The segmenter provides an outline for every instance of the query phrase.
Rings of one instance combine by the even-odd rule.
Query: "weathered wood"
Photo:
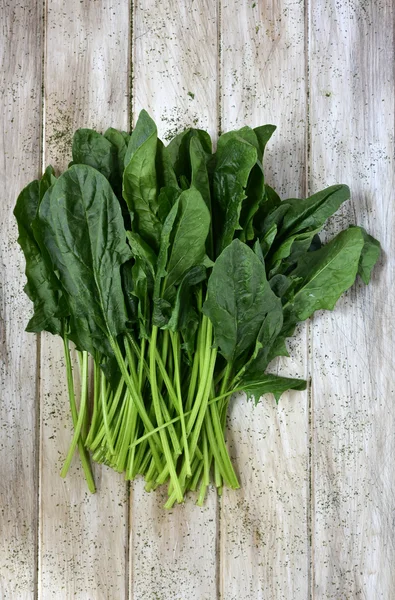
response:
[[[208,0],[180,3],[170,0],[137,1],[134,18],[133,108],[135,121],[140,109],[146,108],[158,124],[159,134],[164,141],[187,126],[204,127],[214,135],[217,131],[217,17],[215,4]],[[212,489],[203,509],[194,506],[194,498],[189,496],[184,506],[176,506],[170,513],[164,510],[165,495],[159,491],[146,495],[142,481],[138,481],[132,486],[131,503],[131,540],[130,544],[131,566],[131,599],[136,600],[147,598],[183,600],[211,600],[216,598],[216,495]]]
[[[42,19],[42,6],[31,0],[20,3],[11,1],[2,3],[1,82],[1,97],[0,176],[2,195],[0,206],[1,237],[0,242],[0,491],[0,597],[5,600],[17,598],[24,600],[33,599],[37,567],[36,541],[37,533],[37,501],[38,479],[36,451],[38,412],[36,392],[37,339],[24,331],[32,312],[31,303],[23,292],[25,281],[23,256],[16,242],[17,228],[13,213],[16,199],[23,186],[40,174],[41,101]]]
[[[394,138],[393,5],[390,0],[341,2],[312,0],[306,3],[232,0],[215,3],[207,1],[135,0],[132,43],[129,0],[47,1],[44,24],[42,3],[3,3],[1,179],[4,199],[0,204],[0,331],[1,411],[0,445],[0,597],[7,600],[58,599],[165,600],[226,600],[392,598],[394,586],[394,390],[392,372],[394,299]],[[228,441],[243,489],[224,493],[220,509],[213,489],[203,510],[194,506],[192,497],[169,512],[164,511],[165,492],[144,493],[142,479],[133,483],[130,500],[122,477],[101,466],[95,468],[97,495],[88,493],[77,456],[65,481],[58,476],[72,435],[61,343],[51,336],[42,336],[39,358],[35,336],[23,333],[32,307],[24,292],[24,261],[16,243],[17,231],[12,212],[18,191],[39,173],[41,166],[41,88],[43,24],[46,28],[45,79],[45,159],[59,169],[68,165],[72,132],[79,126],[128,128],[129,100],[129,64],[133,63],[133,119],[144,106],[152,114],[165,141],[185,126],[202,126],[215,136],[220,124],[222,129],[273,122],[279,127],[267,150],[267,179],[284,195],[294,196],[306,192],[307,121],[306,78],[308,60],[310,81],[309,190],[313,191],[341,180],[352,187],[352,199],[328,228],[328,235],[352,221],[361,224],[383,241],[384,255],[368,289],[360,283],[338,303],[335,313],[318,314],[310,326],[302,326],[291,346],[292,359],[279,360],[271,370],[302,377],[311,376],[311,487],[309,483],[309,394],[300,392],[284,395],[278,408],[269,396],[255,408],[240,396],[233,401],[229,420]]]
[[[123,599],[127,597],[127,525],[128,503],[127,487],[121,476],[102,466],[94,469],[98,491],[94,496],[88,492],[77,454],[65,481],[60,478],[59,473],[71,439],[72,427],[66,389],[62,345],[59,340],[47,335],[42,338],[41,367],[42,430],[41,441],[40,565],[39,598]],[[129,100],[128,43],[130,26],[129,3],[122,1],[81,2],[73,0],[66,5],[60,0],[50,0],[47,4],[47,41],[45,69],[45,161],[63,170],[70,159],[71,137],[77,126],[93,127],[101,131],[111,125],[127,129]]]
[[[221,549],[220,553],[221,597],[227,600],[242,598],[246,600],[292,598],[307,598],[309,581],[308,508],[308,393],[285,393],[277,407],[272,397],[264,397],[256,408],[240,396],[232,402],[229,420],[228,440],[240,475],[241,490],[224,492],[221,508]],[[306,149],[306,90],[304,52],[304,4],[281,0],[275,3],[263,1],[245,3],[240,0],[222,1],[221,54],[221,125],[223,131],[245,125],[256,126],[271,122],[279,127],[269,145],[265,162],[267,181],[287,197],[304,193],[304,168]],[[279,361],[271,370],[302,377],[307,375],[307,351],[306,330],[304,326],[292,344],[292,359]]]
[[[340,181],[350,184],[352,196],[341,216],[333,221],[330,233],[352,222],[361,224],[382,241],[384,253],[380,265],[375,271],[372,285],[366,288],[360,281],[339,303],[334,314],[325,313],[314,318],[312,341],[313,367],[312,373],[313,475],[313,597],[318,599],[347,598],[387,599],[394,596],[394,479],[395,423],[393,367],[394,339],[393,317],[395,310],[393,293],[394,285],[394,136],[393,5],[392,1],[339,3],[312,0],[310,9],[311,139],[311,190]]]

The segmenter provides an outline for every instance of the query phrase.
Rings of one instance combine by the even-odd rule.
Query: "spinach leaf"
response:
[[[215,344],[228,362],[232,362],[248,350],[255,342],[263,321],[276,303],[277,299],[266,279],[265,268],[259,259],[250,248],[238,240],[234,240],[221,254],[216,261],[208,282],[207,298],[203,306],[203,313],[207,315],[213,323],[215,339]]]
[[[296,199],[288,199],[284,201],[289,207],[289,209],[284,216],[279,234],[280,237],[292,235],[304,231],[314,231],[322,228],[325,222],[350,196],[350,191],[347,185],[335,185],[319,192],[304,200]]]
[[[239,221],[242,203],[247,196],[245,191],[250,173],[257,160],[257,149],[239,137],[231,137],[227,143],[218,147],[215,157],[216,161],[213,177],[213,198],[214,236],[216,240],[216,254],[219,255],[231,242],[236,231],[242,229]]]
[[[358,266],[358,273],[366,285],[370,282],[372,270],[379,258],[381,253],[381,247],[379,241],[374,238],[367,233],[361,226],[360,230],[363,236],[364,242]]]
[[[189,128],[184,131],[173,138],[166,148],[172,165],[178,181],[184,180],[187,189],[191,181],[192,170],[190,150],[190,146],[192,139],[198,140],[203,151],[209,155],[212,153],[212,148],[211,139],[208,133],[202,130]]]
[[[205,246],[210,224],[210,214],[200,193],[196,190],[192,188],[182,192],[175,206],[176,210],[174,221],[172,225],[170,241],[171,245],[168,254],[166,265],[165,288],[179,283],[182,279],[184,275],[190,268],[203,262],[205,255]],[[167,239],[163,243],[168,244]],[[162,249],[162,239],[161,241],[161,251]]]
[[[276,126],[269,124],[257,127],[253,130],[256,136],[258,143],[259,152],[258,153],[258,157],[261,162],[263,161],[263,157],[266,146],[276,129]]]
[[[299,321],[303,321],[312,315],[315,310],[322,309],[332,310],[340,296],[354,283],[358,270],[360,257],[364,244],[364,238],[360,228],[353,227],[339,233],[334,239],[315,252],[309,252],[300,257],[297,266],[290,274],[290,278],[300,278],[300,281],[296,287],[293,295],[283,309],[287,312],[291,312]]]
[[[115,149],[112,143],[102,135],[95,131],[90,129],[81,128],[76,131],[73,138],[72,151],[73,164],[81,164],[88,165],[96,169],[109,180],[117,166],[116,163],[117,158]]]
[[[18,242],[21,247],[25,257],[26,263],[25,273],[27,278],[27,283],[23,289],[34,304],[34,314],[27,326],[26,331],[37,333],[46,330],[54,334],[62,334],[62,317],[67,315],[67,308],[64,302],[60,284],[53,269],[51,262],[43,256],[33,232],[32,223],[36,216],[40,201],[40,194],[47,181],[45,177],[43,183],[36,180],[27,185],[18,196],[17,202],[14,210],[14,214],[17,220],[19,233]]]
[[[85,333],[85,339],[91,337],[102,348],[101,340],[108,334],[115,337],[125,330],[127,317],[120,276],[120,266],[130,258],[130,251],[126,243],[126,233],[124,229],[120,207],[108,181],[100,172],[89,166],[81,165],[74,165],[59,177],[54,186],[47,191],[40,206],[38,223],[43,239],[67,296],[68,303],[76,325],[81,327]]]
[[[158,210],[156,166],[157,129],[155,124],[146,112],[142,111],[132,134],[125,157],[125,168],[123,176],[123,196],[129,208],[132,220],[132,226],[146,242],[156,249],[159,245],[161,225],[157,215]]]
[[[158,188],[160,189],[164,187],[169,188],[173,188],[178,189],[178,184],[176,175],[174,171],[171,159],[168,148],[166,147],[160,139],[157,140],[156,167]]]
[[[301,391],[306,389],[307,381],[291,378],[283,377],[272,374],[265,374],[259,380],[248,379],[242,380],[238,385],[246,394],[248,399],[254,400],[256,405],[262,396],[268,393],[273,393],[277,403],[281,396],[285,391],[292,390],[296,390]]]

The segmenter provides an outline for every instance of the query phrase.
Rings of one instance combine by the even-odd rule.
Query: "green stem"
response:
[[[199,481],[199,479],[203,470],[204,466],[203,462],[198,460],[196,457],[195,459],[192,466],[192,477],[189,484],[189,489],[192,491],[196,491],[197,486]]]
[[[155,325],[152,328],[149,355],[151,390],[152,396],[157,422],[159,426],[163,424],[163,418],[161,408],[156,376],[156,359],[155,354],[158,329]],[[171,480],[173,483],[175,496],[178,502],[183,502],[183,495],[176,471],[175,466],[168,442],[167,436],[165,431],[161,429],[160,434],[163,449]]]
[[[139,362],[138,369],[138,382],[139,392],[142,393],[143,381],[143,380],[145,357],[146,338],[142,338],[141,343],[140,355],[138,357]]]
[[[176,423],[176,422],[180,421],[180,417],[178,416],[164,423],[160,426],[156,427],[152,432],[147,433],[140,437],[134,442],[130,446],[131,448],[142,443],[155,433],[159,432],[172,424]],[[229,392],[227,392],[219,396],[212,399],[208,402],[208,406],[239,391],[242,389],[236,389]],[[184,412],[184,416],[190,415],[192,411]]]
[[[66,459],[61,472],[62,478],[66,477],[69,468],[76,448],[80,439],[81,430],[84,420],[87,403],[87,387],[86,383],[88,378],[88,353],[84,351],[83,356],[81,378],[81,397],[79,413],[75,424],[74,433]],[[91,491],[93,476],[90,481],[87,480],[89,488]],[[75,406],[75,399],[74,401],[74,408]]]
[[[108,421],[110,425],[112,422],[120,400],[124,386],[124,380],[121,378],[116,391],[109,410],[108,415]],[[99,430],[93,440],[89,446],[90,450],[93,451],[97,448],[102,441],[106,434],[103,422],[100,426]],[[115,445],[115,436],[112,437],[113,443]],[[99,372],[99,385],[100,383],[100,370]],[[117,431],[119,428],[118,423],[116,427]]]
[[[74,385],[71,360],[70,354],[69,343],[67,335],[64,333],[63,337],[65,364],[66,362],[66,369],[67,385],[72,419],[74,428],[76,427],[78,420],[78,415],[75,398]],[[85,447],[82,439],[78,439],[78,449],[83,469],[89,490],[91,493],[95,493],[96,489],[93,476],[88,453]]]
[[[211,385],[211,381],[213,376],[217,354],[217,349],[213,348],[211,351],[211,356],[209,362],[209,367],[206,380],[206,385],[196,422],[191,438],[190,449],[190,456],[192,461],[193,461],[201,429],[207,408]],[[171,508],[174,504],[176,497],[175,493],[173,493],[165,504],[165,508]],[[185,465],[183,465],[180,475],[180,482],[184,485],[186,474]],[[211,322],[209,322],[210,340],[211,338]]]
[[[135,403],[140,416],[143,423],[148,432],[153,432],[154,427],[146,411],[144,404],[138,391],[133,384],[133,382],[129,374],[123,357],[118,344],[114,338],[110,337],[109,339],[122,375],[129,390],[132,398]],[[158,448],[161,448],[161,439],[154,431],[152,438],[150,437],[148,441],[150,445],[152,453],[156,463],[158,471],[163,470],[162,462],[159,455]],[[127,343],[126,337],[124,342]]]
[[[107,444],[111,454],[114,454],[115,452],[112,440],[112,437],[110,429],[108,413],[108,409],[106,400],[107,394],[107,388],[106,381],[104,373],[101,373],[101,381],[100,392],[103,421],[105,433]]]
[[[91,421],[91,423],[85,443],[86,447],[89,447],[93,440],[96,435],[98,426],[99,404],[100,373],[100,368],[94,360],[93,392],[93,411]]]
[[[187,434],[189,437],[199,412],[201,403],[203,399],[206,388],[210,364],[211,335],[202,335],[202,342],[198,350],[200,354],[200,381],[195,401],[187,423]],[[208,328],[211,334],[212,327],[206,316],[203,316],[202,323],[202,330],[206,333]]]
[[[178,414],[180,415],[183,444],[187,477],[191,477],[191,469],[186,429],[185,420],[182,403],[180,372],[179,342],[177,334],[171,332],[170,337],[172,345],[174,360],[174,368],[175,382],[178,399]]]

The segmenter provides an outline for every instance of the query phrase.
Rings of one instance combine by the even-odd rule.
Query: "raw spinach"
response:
[[[156,125],[144,110],[131,133],[110,128],[103,134],[90,129],[78,129],[72,144],[73,162],[58,179],[50,166],[40,180],[32,181],[19,195],[14,213],[18,223],[20,244],[26,260],[26,291],[35,309],[26,329],[37,333],[46,330],[61,337],[65,354],[66,374],[74,432],[61,474],[65,476],[77,446],[90,491],[95,489],[89,460],[103,462],[131,479],[143,474],[148,492],[168,482],[167,509],[182,501],[188,490],[199,489],[198,504],[203,503],[211,475],[216,487],[240,487],[225,442],[227,408],[235,392],[242,391],[256,403],[268,392],[278,401],[285,390],[305,390],[307,382],[271,373],[271,361],[278,356],[288,356],[287,341],[299,324],[321,309],[332,310],[340,296],[353,284],[358,274],[367,285],[380,254],[380,244],[362,228],[352,225],[323,245],[319,235],[327,220],[349,197],[349,189],[343,185],[332,186],[305,199],[281,199],[264,179],[264,153],[275,128],[271,125],[228,132],[220,136],[214,153],[208,132],[188,128],[165,146],[159,138]],[[77,403],[69,342],[76,345],[80,367],[80,395]],[[92,389],[92,410],[88,410],[88,391]]]

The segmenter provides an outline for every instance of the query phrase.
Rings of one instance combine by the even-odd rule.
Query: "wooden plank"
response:
[[[63,355],[60,340],[45,335],[42,342],[41,365],[42,428],[41,449],[41,508],[39,598],[124,599],[127,595],[127,525],[128,503],[127,487],[121,476],[101,465],[94,470],[98,491],[94,496],[88,492],[77,456],[65,481],[60,478],[59,474],[71,437],[72,427],[65,384]],[[45,162],[51,162],[58,169],[65,168],[70,158],[71,136],[78,126],[92,127],[103,132],[109,125],[127,129],[129,100],[128,45],[130,27],[129,2],[123,1],[101,0],[97,2],[81,2],[72,0],[66,5],[60,0],[48,0],[47,5],[47,39],[45,69]]]
[[[292,598],[307,598],[309,582],[308,513],[309,476],[308,463],[308,393],[297,392],[283,395],[278,408],[270,397],[265,397],[256,408],[240,396],[232,402],[229,418],[228,440],[240,475],[241,491],[225,491],[221,506],[221,545],[220,549],[221,597],[227,600],[242,598],[246,600]],[[306,148],[306,89],[304,55],[304,5],[289,0],[246,2],[239,0],[222,1],[221,22],[221,105],[221,127],[223,131],[246,125],[255,126],[272,122],[279,127],[267,150],[266,175],[268,182],[287,197],[304,194],[304,168]],[[307,351],[306,330],[304,326],[290,346],[292,359],[278,361],[271,370],[299,377],[307,376]]]
[[[393,597],[395,581],[394,562],[394,428],[395,424],[393,362],[395,343],[393,321],[395,309],[393,292],[394,286],[394,105],[393,36],[394,6],[392,1],[339,3],[331,0],[324,2],[312,0],[310,9],[311,137],[311,189],[339,181],[349,183],[353,197],[331,227],[330,233],[352,222],[362,224],[383,243],[384,255],[368,289],[360,282],[339,303],[334,314],[319,315],[314,321],[312,341],[313,355],[313,443],[312,454],[314,485],[313,524],[313,597],[318,599],[359,598],[387,599]]]
[[[24,260],[16,241],[18,233],[13,214],[16,199],[23,186],[40,174],[41,118],[42,6],[32,0],[22,3],[4,2],[2,6],[1,83],[1,132],[0,153],[2,157],[0,171],[2,198],[0,205],[0,221],[2,225],[0,250],[0,455],[0,598],[7,599],[19,598],[25,600],[34,598],[37,563],[36,553],[38,478],[36,455],[38,411],[36,389],[37,339],[24,331],[32,312],[32,305],[23,291],[26,280],[24,274]]]
[[[217,17],[215,3],[205,0],[178,3],[171,0],[144,0],[136,3],[134,21],[134,89],[133,103],[135,120],[141,108],[146,108],[158,124],[160,137],[165,141],[187,126],[203,127],[213,134],[217,132]],[[149,598],[184,600],[211,600],[217,597],[216,566],[216,496],[214,490],[210,492],[204,508],[194,507],[194,499],[190,496],[184,505],[167,512],[162,508],[166,498],[160,490],[150,494],[144,493],[142,481],[137,481],[132,485],[131,504],[131,574],[130,597],[134,600]]]

